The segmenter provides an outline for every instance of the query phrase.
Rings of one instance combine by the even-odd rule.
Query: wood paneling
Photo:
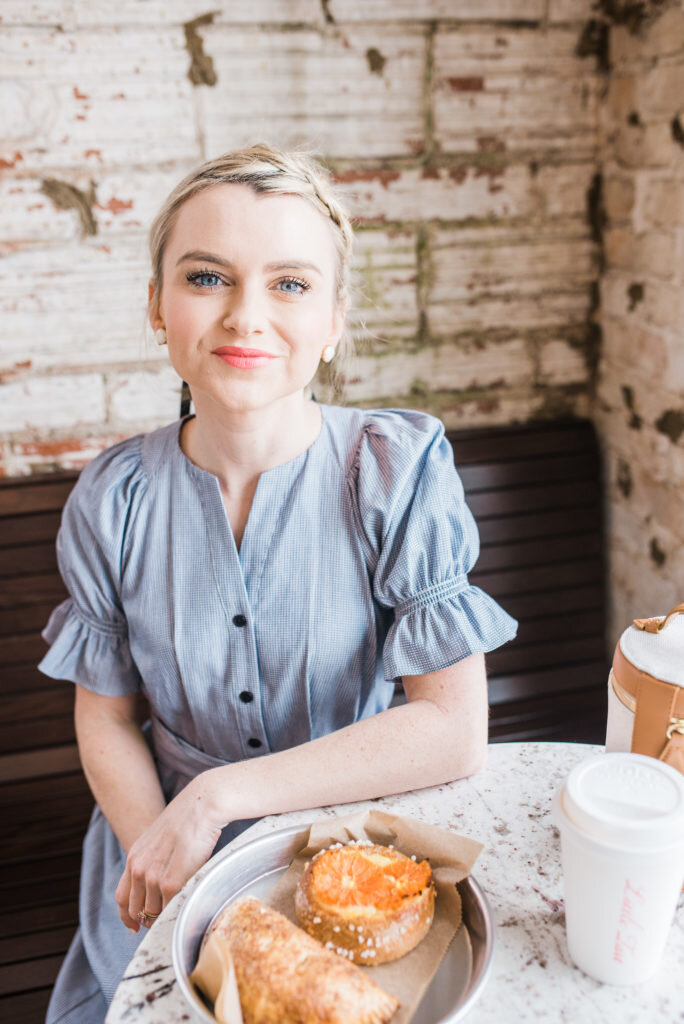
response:
[[[571,422],[449,433],[467,501],[477,520],[482,551],[469,580],[495,597],[520,622],[516,640],[487,655],[492,740],[548,739],[601,742],[605,739],[607,667],[605,645],[605,574],[599,450],[593,428],[587,423]]]

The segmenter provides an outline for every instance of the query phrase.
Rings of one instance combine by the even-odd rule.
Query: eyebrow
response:
[[[197,250],[191,250],[182,255],[177,262],[177,266],[186,261],[199,261],[210,262],[228,268],[233,268],[234,265],[228,260],[226,260],[214,254]],[[264,266],[265,271],[269,271],[291,269],[307,269],[312,270],[322,276],[321,270],[314,264],[308,262],[296,260],[289,261],[278,261],[269,263]]]

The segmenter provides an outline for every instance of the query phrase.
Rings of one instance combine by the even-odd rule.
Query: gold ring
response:
[[[153,922],[161,915],[157,914],[153,914],[144,910],[139,912],[137,916],[138,923],[142,926],[147,927],[147,922]]]

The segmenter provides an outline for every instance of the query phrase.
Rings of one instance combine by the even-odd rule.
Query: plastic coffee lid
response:
[[[684,841],[684,776],[671,766],[648,756],[630,753],[602,753],[583,761],[572,770],[565,784],[561,798],[562,807],[569,820],[590,838],[613,845],[642,850],[665,847]]]

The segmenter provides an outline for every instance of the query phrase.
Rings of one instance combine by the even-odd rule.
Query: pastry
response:
[[[235,973],[244,1024],[387,1024],[399,1007],[398,1001],[383,991],[345,957],[336,954],[313,939],[284,916],[252,896],[235,901],[221,914],[210,935],[227,946]]]
[[[434,913],[435,892],[429,863],[408,857],[393,848],[360,842],[346,845],[337,844],[315,855],[300,878],[295,895],[295,908],[299,922],[307,932],[330,948],[347,955],[355,963],[371,966],[395,960],[412,950],[427,935]]]

